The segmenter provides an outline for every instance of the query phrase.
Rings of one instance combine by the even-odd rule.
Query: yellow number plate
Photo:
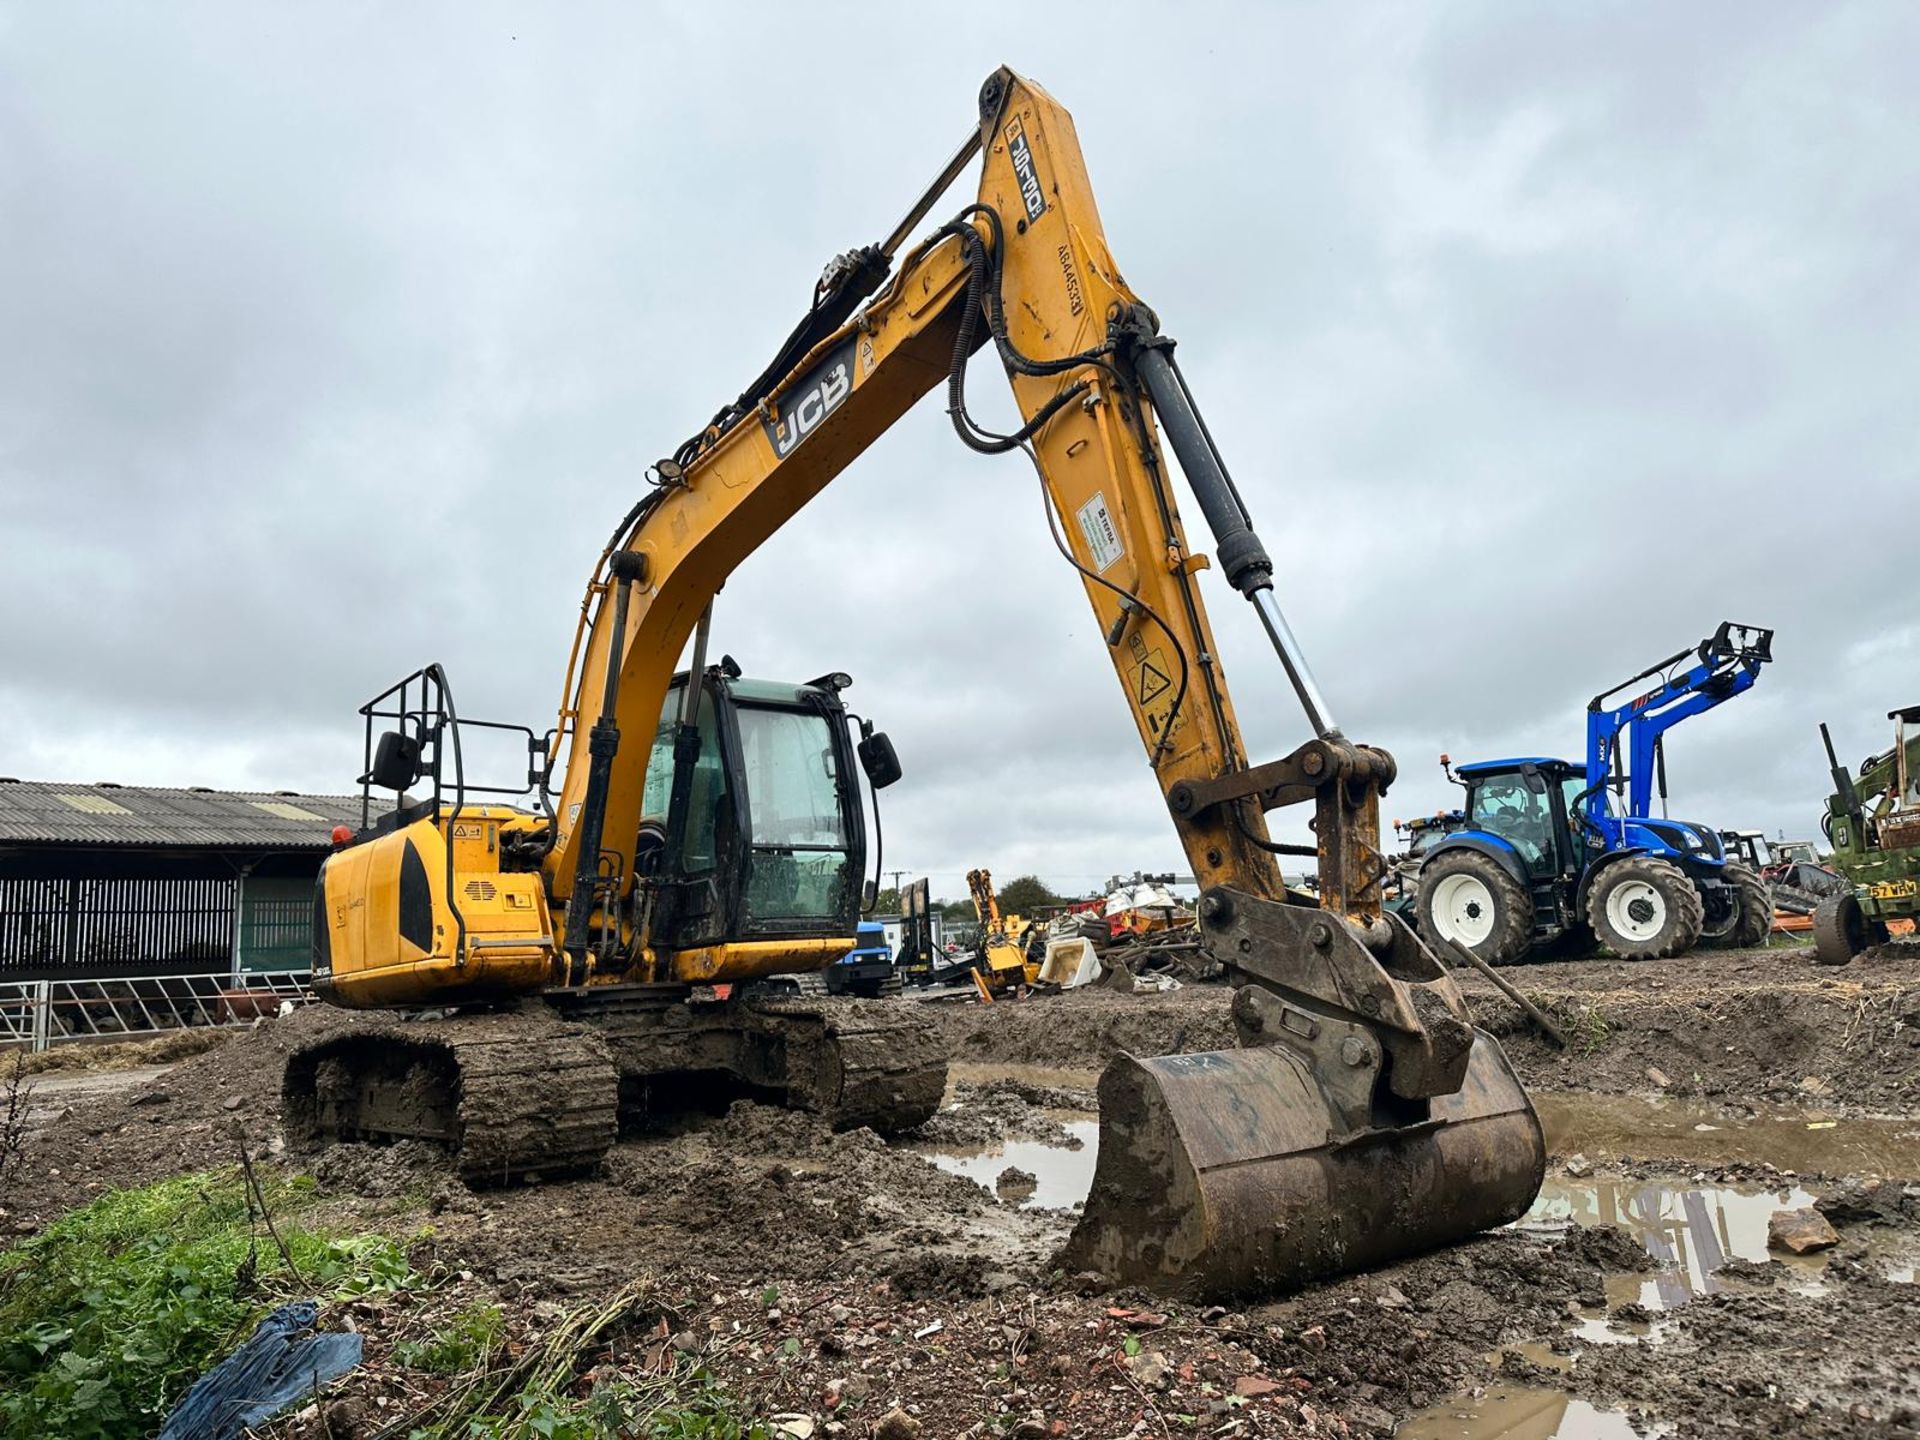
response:
[[[1895,899],[1915,896],[1920,893],[1920,882],[1913,879],[1877,883],[1868,887],[1868,897],[1875,899]]]

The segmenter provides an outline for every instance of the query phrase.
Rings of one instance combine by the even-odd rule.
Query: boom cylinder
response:
[[[579,820],[579,857],[567,907],[564,947],[569,957],[573,983],[583,983],[591,917],[598,881],[599,859],[605,823],[608,787],[621,736],[615,715],[631,588],[644,571],[644,558],[637,552],[622,550],[610,557],[609,567],[613,584],[613,620],[607,644],[607,663],[601,711],[589,736],[590,769]]]
[[[1168,354],[1173,342],[1157,335],[1140,346],[1134,357],[1134,370],[1147,391],[1164,432],[1196,496],[1215,541],[1218,562],[1228,581],[1253,604],[1316,734],[1325,739],[1339,738],[1340,730],[1272,589],[1273,563],[1256,533],[1208,432]]]

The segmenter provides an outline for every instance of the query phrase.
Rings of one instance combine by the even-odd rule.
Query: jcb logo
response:
[[[1037,174],[1032,153],[1021,122],[1017,117],[1009,121],[1004,131],[1010,157],[1029,224],[1036,220],[1046,209],[1044,192]]]
[[[833,412],[842,404],[851,392],[853,381],[853,347],[850,340],[830,354],[779,402],[770,421],[762,422],[778,458],[784,459]]]

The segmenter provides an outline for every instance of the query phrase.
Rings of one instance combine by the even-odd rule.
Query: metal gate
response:
[[[243,1025],[278,1014],[284,1005],[302,1005],[314,999],[307,971],[257,974],[236,978],[224,970],[216,974],[188,975],[173,974],[75,980],[0,981],[0,1046],[23,1043],[36,1052],[67,1041],[139,1039],[170,1030]]]

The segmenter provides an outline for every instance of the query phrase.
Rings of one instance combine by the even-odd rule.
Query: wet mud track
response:
[[[817,1435],[869,1436],[895,1405],[916,1414],[923,1436],[1357,1435],[1565,1437],[1614,1434],[1896,1436],[1919,1434],[1920,1316],[1920,957],[1880,954],[1834,973],[1789,950],[1639,965],[1563,964],[1508,972],[1577,1037],[1564,1055],[1530,1037],[1517,1010],[1470,979],[1472,1001],[1537,1096],[1553,1156],[1547,1190],[1524,1222],[1471,1243],[1239,1311],[1204,1309],[1100,1289],[1054,1265],[1098,1146],[1089,1092],[1108,1055],[1216,1048],[1229,1043],[1226,991],[1202,986],[1140,998],[1091,991],[1029,1002],[932,1007],[957,1060],[947,1105],[922,1132],[893,1144],[745,1102],[617,1143],[599,1175],[575,1182],[473,1192],[422,1147],[337,1146],[305,1162],[345,1222],[399,1234],[432,1228],[422,1254],[529,1325],[553,1306],[648,1274],[676,1345],[765,1412],[807,1415]],[[274,1023],[124,1091],[67,1096],[36,1130],[0,1226],[23,1234],[101,1189],[231,1160],[240,1144],[267,1158],[279,1148],[278,1069],[288,1049],[353,1019],[321,1011]],[[1824,1253],[1783,1259],[1765,1244],[1773,1211],[1825,1205],[1839,1241]],[[373,1359],[350,1383],[369,1400],[398,1387],[378,1312],[356,1314]]]

